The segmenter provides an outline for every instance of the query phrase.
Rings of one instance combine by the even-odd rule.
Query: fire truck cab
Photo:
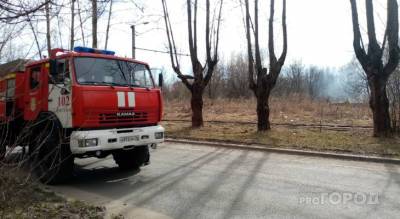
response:
[[[52,50],[50,58],[26,63],[24,70],[18,69],[4,73],[0,83],[0,120],[3,124],[1,128],[3,151],[8,147],[24,145],[29,145],[29,155],[37,166],[35,170],[42,181],[48,183],[58,183],[70,177],[73,171],[73,158],[97,157],[103,158],[111,154],[121,169],[136,169],[149,163],[149,146],[153,146],[164,141],[164,128],[159,125],[162,115],[162,96],[160,88],[155,86],[153,77],[148,64],[127,58],[118,57],[111,51],[81,47],[77,47],[72,51],[57,49]],[[162,75],[158,82],[162,87]]]

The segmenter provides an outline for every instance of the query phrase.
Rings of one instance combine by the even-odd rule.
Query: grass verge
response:
[[[257,133],[255,125],[212,124],[207,122],[204,127],[197,129],[192,129],[189,122],[162,122],[166,129],[166,136],[173,138],[181,138],[199,140],[222,141],[249,144],[260,144],[266,147],[298,149],[328,152],[347,153],[395,158],[400,158],[400,137],[388,138],[378,138],[370,137],[370,131],[355,130],[353,131],[339,131],[312,129],[280,127],[272,127],[271,131],[263,133]]]

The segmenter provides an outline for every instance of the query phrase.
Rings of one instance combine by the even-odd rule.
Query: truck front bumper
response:
[[[165,129],[159,125],[157,126],[135,128],[110,129],[102,130],[73,131],[71,135],[70,142],[70,146],[72,154],[78,155],[93,152],[98,152],[122,149],[129,149],[135,146],[149,145],[154,144],[162,143],[164,140],[164,133]]]

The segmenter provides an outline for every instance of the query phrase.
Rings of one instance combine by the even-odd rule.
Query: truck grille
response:
[[[117,113],[105,113],[99,114],[99,123],[102,124],[121,123],[140,122],[146,122],[148,119],[148,113],[146,112],[135,112],[134,115],[130,115],[124,114],[120,115]]]

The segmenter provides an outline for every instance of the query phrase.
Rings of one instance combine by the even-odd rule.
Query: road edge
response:
[[[296,155],[317,157],[330,158],[345,160],[359,161],[381,163],[387,163],[400,165],[400,159],[382,157],[374,156],[360,155],[344,153],[321,152],[315,151],[305,150],[291,149],[287,149],[268,147],[264,145],[260,145],[254,144],[248,145],[236,143],[218,142],[204,141],[185,139],[166,138],[165,140],[166,142],[187,144],[191,144],[209,146],[230,148],[233,149],[248,150],[261,151],[275,153]]]

